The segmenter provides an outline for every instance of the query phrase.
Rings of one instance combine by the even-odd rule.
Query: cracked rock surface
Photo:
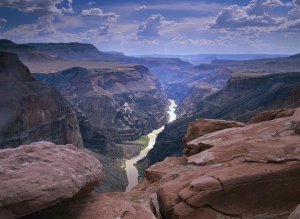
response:
[[[300,136],[298,132],[298,125],[300,121],[300,108],[296,108],[293,115],[275,119],[270,117],[268,121],[252,124],[242,127],[230,128],[208,134],[192,140],[186,144],[190,149],[197,148],[202,145],[210,145],[202,151],[188,157],[174,158],[168,158],[164,161],[153,165],[146,172],[146,180],[136,187],[135,191],[156,191],[160,210],[164,218],[204,218],[208,219],[223,218],[287,218],[300,202]]]
[[[145,171],[145,180],[140,183],[130,192],[116,193],[93,194],[83,199],[76,200],[33,215],[27,219],[67,219],[71,218],[78,219],[92,218],[99,219],[129,218],[188,219],[234,219],[238,218],[249,219],[277,219],[288,218],[293,219],[298,218],[299,209],[294,210],[300,202],[300,136],[297,132],[300,119],[300,108],[297,108],[292,115],[280,118],[270,117],[263,122],[247,125],[238,123],[238,127],[230,127],[216,132],[212,124],[220,125],[220,121],[200,121],[212,125],[206,133],[195,138],[191,137],[187,145],[192,149],[202,144],[211,146],[186,157],[168,157],[163,161],[155,164]]]
[[[42,142],[36,142],[29,145],[22,145],[14,149],[4,149],[0,151],[0,219],[14,219],[46,208],[79,194],[83,194],[92,190],[97,183],[103,179],[102,165],[96,158],[71,145],[58,145],[46,141]]]

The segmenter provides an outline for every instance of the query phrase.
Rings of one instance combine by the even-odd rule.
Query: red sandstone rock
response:
[[[90,155],[71,145],[58,145],[48,142],[37,142],[29,145],[23,145],[13,149],[6,149],[0,150],[0,219],[7,219],[20,217],[56,204],[66,199],[71,198],[77,194],[89,191],[103,178],[102,173],[102,166],[97,159]]]
[[[185,155],[190,156],[194,154],[196,154],[209,148],[210,148],[210,145],[208,145],[202,144],[200,147],[193,145],[185,144],[187,143],[195,139],[207,134],[221,130],[229,128],[238,127],[242,127],[246,125],[243,123],[232,121],[221,120],[203,119],[199,119],[189,124],[187,131],[183,140],[183,141],[185,145],[184,151]]]
[[[252,118],[250,119],[250,123],[257,123],[265,121],[267,121],[279,118],[288,117],[292,116],[294,113],[295,109],[291,109],[283,108],[285,109],[280,109],[265,111],[258,114]]]
[[[195,218],[215,219],[220,218],[287,218],[300,202],[300,135],[296,134],[300,118],[300,108],[298,108],[292,116],[271,120],[242,127],[226,129],[203,136],[187,143],[194,146],[209,145],[210,148],[187,158],[188,164],[181,163],[176,159],[167,159],[150,167],[146,172],[147,181],[136,187],[135,191],[157,191],[158,200],[163,217],[180,219]]]
[[[24,219],[41,219],[39,218],[48,219],[118,219],[150,219],[159,218],[159,215],[155,215],[152,211],[154,204],[149,200],[153,200],[153,196],[149,193],[141,192],[117,192],[115,193],[97,193],[91,194],[80,199],[73,199],[53,207],[40,212],[38,212],[27,217]]]

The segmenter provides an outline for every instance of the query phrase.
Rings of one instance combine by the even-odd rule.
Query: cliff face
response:
[[[19,59],[23,62],[31,61],[38,62],[45,62],[54,61],[58,60],[58,59],[42,52],[33,47],[29,45],[23,44],[17,44],[9,40],[4,39],[0,39],[0,50],[1,52],[5,52],[14,53],[18,55]]]
[[[208,97],[197,105],[194,113],[189,116],[181,118],[170,124],[167,124],[165,129],[158,137],[156,143],[145,159],[139,162],[140,167],[146,168],[155,163],[164,159],[168,156],[181,155],[183,150],[182,139],[189,123],[198,118],[207,118],[216,119],[235,120],[245,122],[249,120],[254,115],[262,111],[270,109],[288,107],[293,107],[300,106],[300,73],[282,73],[284,74],[267,75],[256,77],[238,77],[232,78],[224,88],[216,93]]]
[[[183,115],[184,113],[192,111],[192,106],[189,106],[189,98],[192,102],[197,101],[199,102],[198,97],[202,98],[210,94],[216,90],[223,88],[226,84],[229,78],[231,77],[232,71],[228,69],[223,66],[217,66],[205,64],[201,64],[201,65],[189,68],[180,69],[177,73],[173,73],[172,79],[166,82],[164,86],[168,95],[171,99],[175,99],[182,106],[177,109],[179,116]]]
[[[71,218],[78,219],[134,218],[181,219],[193,218],[198,219],[232,219],[243,218],[247,219],[258,218],[264,219],[277,218],[297,218],[300,208],[296,208],[300,201],[299,183],[300,157],[298,144],[300,139],[300,108],[296,108],[291,115],[290,111],[284,115],[278,111],[273,113],[276,117],[268,117],[270,111],[265,113],[264,122],[255,123],[248,125],[232,121],[200,119],[194,122],[189,128],[186,135],[186,148],[187,156],[181,157],[170,157],[161,162],[155,164],[146,170],[146,178],[130,192],[95,194],[76,200],[72,200],[29,216],[26,218],[63,219]]]
[[[25,44],[32,47],[44,53],[52,56],[59,57],[65,60],[96,60],[105,59],[105,57],[104,53],[100,52],[94,45],[90,44],[78,43],[75,42],[71,43],[35,43]]]
[[[131,140],[136,139],[140,136],[150,132],[154,129],[163,125],[166,118],[165,112],[167,101],[157,80],[149,73],[148,69],[142,66],[134,65],[136,66],[125,66],[117,68],[93,69],[73,68],[54,74],[44,75],[40,74],[35,76],[44,82],[57,87],[66,98],[83,112],[93,127],[115,142],[119,142],[123,140]]]
[[[253,124],[242,127],[226,129],[208,134],[192,140],[186,144],[190,148],[197,148],[196,153],[189,157],[175,158],[168,158],[164,161],[151,166],[146,172],[146,181],[136,187],[134,191],[142,191],[153,190],[156,186],[159,208],[164,218],[207,218],[211,219],[220,218],[287,218],[299,203],[300,199],[299,192],[300,177],[299,172],[300,164],[299,143],[299,126],[300,112],[298,107],[293,115],[268,121]]]
[[[82,140],[76,115],[70,105],[60,94],[55,88],[45,85],[34,79],[27,68],[19,61],[17,56],[13,54],[0,52],[0,57],[0,110],[1,120],[0,129],[0,148],[16,147],[20,145],[42,140],[47,140],[59,144],[64,144],[71,143],[78,147],[82,147]]]
[[[205,83],[201,83],[193,87],[191,91],[185,99],[184,99],[176,110],[177,116],[180,117],[192,114],[200,103],[210,95],[219,90],[216,87],[210,84]]]

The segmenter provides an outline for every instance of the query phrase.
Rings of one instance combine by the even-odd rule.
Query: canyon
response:
[[[47,84],[55,87],[62,93],[64,97],[85,114],[91,125],[106,136],[110,141],[119,142],[123,140],[134,140],[141,136],[150,132],[154,129],[163,125],[166,119],[165,111],[167,103],[166,97],[162,92],[160,85],[156,79],[150,73],[147,68],[140,65],[128,65],[116,64],[112,67],[108,67],[93,69],[89,69],[76,67],[65,70],[58,73],[48,74],[35,74],[35,77]]]
[[[299,168],[300,161],[299,146],[300,108],[295,108],[291,113],[284,110],[263,113],[257,116],[265,120],[257,123],[253,123],[248,125],[232,121],[218,120],[203,120],[197,121],[190,125],[186,135],[186,151],[190,151],[186,156],[178,157],[170,157],[151,166],[145,173],[145,179],[130,191],[121,193],[92,193],[79,199],[73,199],[42,211],[33,214],[24,218],[93,218],[97,219],[108,218],[162,218],[205,218],[209,219],[222,218],[280,218],[295,217],[299,201],[299,185],[300,181]],[[198,135],[191,134],[192,130],[197,130]],[[201,124],[205,124],[204,129]]]
[[[189,100],[193,100],[193,109],[188,107],[183,109],[190,114],[181,114],[182,110],[178,112],[180,118],[171,124],[168,124],[163,132],[158,136],[157,141],[153,148],[143,160],[138,163],[141,169],[145,169],[155,163],[163,160],[169,156],[181,156],[183,153],[183,147],[182,140],[189,123],[194,121],[199,118],[235,120],[242,122],[249,122],[253,116],[262,111],[280,108],[291,108],[300,106],[300,94],[299,57],[295,56],[284,58],[279,58],[271,61],[267,59],[263,60],[235,62],[227,61],[220,62],[222,66],[228,62],[229,64],[226,68],[231,69],[232,72],[231,77],[223,88],[211,93],[211,89],[208,89],[207,97],[203,97],[203,89],[200,89],[198,94],[194,92],[191,93],[193,96],[186,98],[183,104],[179,104],[179,110],[184,108]],[[200,98],[200,101],[192,97]],[[284,63],[289,63],[289,65],[284,65]]]
[[[17,44],[8,40],[0,40],[0,122],[0,195],[0,218],[10,219],[19,218],[25,219],[110,218],[152,218],[169,219],[205,218],[209,219],[224,218],[297,218],[299,202],[300,164],[299,144],[300,122],[300,55],[252,60],[215,60],[208,64],[193,65],[176,57],[132,57],[119,53],[99,51],[93,44],[75,43],[39,43]]]

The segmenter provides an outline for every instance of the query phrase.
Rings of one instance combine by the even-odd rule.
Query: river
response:
[[[128,185],[126,189],[126,191],[130,191],[134,186],[138,184],[138,177],[139,177],[137,168],[134,165],[135,163],[146,156],[149,151],[154,145],[156,141],[156,139],[159,133],[160,133],[164,130],[165,126],[163,126],[158,129],[154,130],[149,134],[147,135],[150,139],[148,144],[146,148],[141,151],[139,155],[129,160],[126,160],[125,165],[126,165],[125,169],[127,174],[128,181]],[[169,99],[170,103],[169,108],[167,112],[169,116],[168,124],[176,119],[176,116],[175,111],[177,106],[174,100]]]

